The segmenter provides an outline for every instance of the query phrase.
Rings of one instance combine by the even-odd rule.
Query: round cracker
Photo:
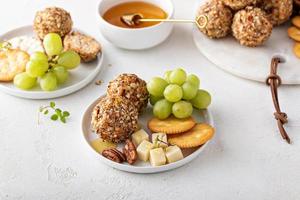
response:
[[[8,49],[10,50],[0,51],[0,81],[8,82],[13,80],[16,75],[25,71],[26,67],[26,63],[29,61],[30,57],[25,51],[14,49]]]
[[[185,132],[191,129],[195,126],[196,123],[194,119],[191,117],[183,119],[178,119],[173,116],[170,117],[164,120],[161,120],[157,118],[152,118],[148,123],[148,127],[152,132],[156,132],[156,133],[160,132],[161,133],[172,134],[176,134]]]
[[[214,132],[215,132],[214,128],[207,124],[201,123],[199,124],[198,124],[192,129],[185,133],[175,135],[171,135],[168,139],[168,142],[172,145],[176,145],[180,147],[181,148],[191,148],[200,146],[204,144],[214,136]]]
[[[297,27],[298,28],[300,28],[300,16],[294,16],[296,17],[292,18],[292,20],[291,20],[293,25]]]

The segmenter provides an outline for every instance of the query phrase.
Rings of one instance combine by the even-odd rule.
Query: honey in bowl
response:
[[[125,24],[121,21],[121,17],[125,15],[136,13],[138,13],[142,14],[145,19],[149,18],[152,19],[166,19],[168,16],[166,12],[161,8],[153,4],[145,2],[137,1],[133,1],[135,2],[128,2],[119,4],[115,6],[114,6],[106,11],[103,16],[104,20],[116,26],[126,28],[142,28],[152,26],[157,24],[161,22],[144,22],[137,25],[131,26],[130,27]]]

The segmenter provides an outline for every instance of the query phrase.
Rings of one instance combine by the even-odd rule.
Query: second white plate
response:
[[[92,147],[91,142],[92,141],[98,138],[98,135],[93,132],[91,126],[91,117],[93,109],[99,101],[99,100],[105,96],[102,96],[91,104],[87,109],[84,114],[82,120],[82,129],[84,138],[87,142],[90,147],[95,158],[108,165],[116,169],[129,172],[136,173],[157,173],[166,171],[174,169],[182,166],[192,161],[206,148],[209,143],[209,141],[200,147],[196,148],[187,149],[183,150],[184,159],[178,161],[173,163],[161,166],[155,167],[151,166],[149,162],[137,161],[134,165],[130,165],[126,163],[117,163],[110,160],[104,157],[100,154]],[[195,109],[193,115],[194,119],[199,123],[206,123],[214,126],[213,118],[211,114],[208,110],[202,110],[200,111]],[[147,133],[151,133],[147,126],[147,122],[153,117],[152,110],[149,105],[146,110],[143,112],[139,118],[139,123],[142,127]],[[119,148],[122,146],[120,144]]]
[[[104,58],[104,54],[102,50],[102,53],[98,55],[98,57],[95,61],[88,63],[82,63],[75,69],[70,71],[70,75],[68,81],[62,85],[59,86],[56,91],[47,92],[43,91],[38,87],[27,91],[18,89],[10,82],[8,83],[0,82],[0,91],[4,92],[11,95],[23,98],[34,99],[48,99],[55,98],[67,95],[77,91],[81,89],[91,82],[98,74],[101,71]],[[0,36],[0,41],[7,40],[11,39],[11,38],[25,35],[30,36],[34,36],[33,27],[31,26],[25,26],[10,31]],[[79,30],[79,31],[84,33],[83,31]]]

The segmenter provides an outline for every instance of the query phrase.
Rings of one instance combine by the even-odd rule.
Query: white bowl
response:
[[[132,29],[128,28],[124,28],[113,25],[104,20],[102,16],[106,11],[112,7],[121,3],[128,2],[137,1],[135,0],[101,0],[98,6],[98,13],[100,20],[100,29],[104,37],[113,44],[121,48],[134,50],[145,49],[150,48],[157,45],[161,43],[166,39],[167,39],[171,32],[173,28],[173,24],[171,23],[162,22],[153,26],[142,28]],[[168,15],[167,19],[172,18],[174,10],[172,0],[138,0],[141,1],[151,3],[163,9]]]

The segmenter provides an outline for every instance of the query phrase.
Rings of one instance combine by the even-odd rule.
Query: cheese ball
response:
[[[101,46],[99,42],[98,42],[93,38],[77,31],[75,31],[71,33],[67,35],[66,35],[63,41],[65,51],[66,50],[72,50],[76,52],[80,55],[82,61],[87,62],[89,62],[97,58],[98,53],[102,52],[101,51]]]
[[[199,28],[199,30],[210,38],[222,38],[226,36],[230,33],[230,29],[232,21],[232,13],[230,9],[224,5],[221,1],[213,0],[214,1],[207,2],[202,6],[200,7],[198,11],[197,16],[202,15],[206,16],[208,20],[207,25],[203,28]]]
[[[293,0],[263,0],[262,7],[266,12],[268,16],[269,19],[274,26],[279,25],[289,20],[289,19],[293,12]]]
[[[239,10],[251,5],[255,5],[261,1],[262,0],[221,0],[224,4],[234,10]]]
[[[50,7],[40,11],[38,11],[35,16],[34,21],[34,30],[40,39],[42,39],[49,33],[56,33],[60,35],[62,37],[69,33],[72,29],[72,27],[73,23],[70,15],[68,12],[61,8],[55,7]]]
[[[254,47],[262,45],[270,36],[272,32],[272,24],[267,17],[265,12],[262,9],[258,8],[251,7],[247,7],[243,10],[240,10],[240,11],[236,13],[233,19],[232,28],[233,36],[239,41],[241,45],[249,46],[250,47]]]
[[[109,83],[107,90],[107,95],[111,97],[116,96],[121,96],[127,99],[135,105],[139,112],[140,112],[147,106],[148,102],[149,95],[148,91],[146,87],[146,82],[138,77],[137,75],[133,74],[121,74],[115,79]]]
[[[131,134],[137,130],[138,126],[138,111],[134,104],[127,99],[120,97],[104,97],[95,107],[92,113],[92,128],[103,140],[118,143],[122,142],[129,138]]]

